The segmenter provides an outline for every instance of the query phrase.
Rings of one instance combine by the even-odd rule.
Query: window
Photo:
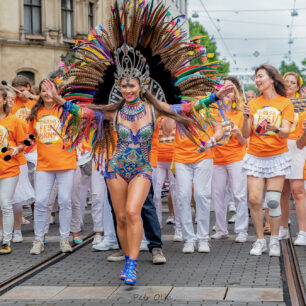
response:
[[[62,10],[62,29],[64,38],[72,38],[73,36],[73,0],[62,0],[62,6],[61,4]]]
[[[41,0],[24,0],[24,22],[25,34],[41,34]]]
[[[88,26],[92,28],[94,27],[94,4],[90,2],[88,4]]]
[[[35,74],[33,72],[29,71],[21,71],[16,74],[18,75],[22,75],[26,77],[30,80],[31,84],[35,84]]]

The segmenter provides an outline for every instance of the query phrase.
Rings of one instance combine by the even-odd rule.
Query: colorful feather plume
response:
[[[218,83],[210,77],[216,76],[215,68],[220,64],[218,62],[200,65],[191,65],[192,60],[206,56],[205,48],[191,42],[197,38],[188,39],[187,34],[182,29],[181,24],[186,15],[179,15],[168,21],[171,15],[168,9],[162,1],[155,5],[155,1],[133,0],[117,0],[111,7],[111,16],[107,27],[98,26],[94,29],[90,29],[87,41],[83,40],[77,41],[73,51],[74,58],[79,59],[70,67],[61,67],[65,73],[61,81],[64,85],[60,92],[64,98],[71,101],[84,103],[105,104],[109,103],[109,98],[114,86],[116,68],[114,58],[114,52],[124,43],[141,52],[145,57],[150,68],[150,77],[158,83],[163,90],[166,101],[171,104],[176,104],[191,98],[207,95],[207,92],[213,93],[218,89]],[[118,91],[116,95],[120,98]]]

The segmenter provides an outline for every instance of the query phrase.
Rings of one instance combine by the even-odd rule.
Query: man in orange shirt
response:
[[[197,146],[186,137],[182,138],[177,131],[175,140],[174,159],[175,164],[176,182],[177,200],[180,213],[183,238],[185,242],[183,249],[183,253],[193,253],[195,249],[195,245],[198,240],[198,252],[210,252],[210,248],[208,244],[209,234],[209,224],[211,193],[211,185],[213,165],[213,152],[209,149],[202,153],[197,152]],[[212,129],[207,132],[209,136],[203,133],[199,135],[202,141],[210,141],[214,144],[223,137],[223,130],[220,122],[215,122],[214,131]],[[196,202],[197,234],[195,234],[192,221],[192,217],[190,204],[192,193],[192,185],[194,185],[194,197]]]

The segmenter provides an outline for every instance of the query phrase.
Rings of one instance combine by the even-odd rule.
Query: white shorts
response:
[[[270,178],[290,174],[291,170],[291,156],[288,151],[281,154],[273,156],[267,157],[259,157],[246,153],[243,162],[243,169],[248,176],[252,176],[262,178]]]
[[[287,141],[289,150],[289,154],[290,152],[292,158],[291,165],[291,173],[289,173],[286,177],[286,179],[303,179],[303,170],[305,162],[306,156],[306,147],[305,147],[301,150],[297,148],[296,144],[296,140],[288,139]]]

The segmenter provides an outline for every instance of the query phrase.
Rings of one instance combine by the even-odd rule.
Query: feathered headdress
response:
[[[217,62],[203,65],[191,65],[192,60],[204,57],[206,50],[188,39],[181,27],[181,22],[185,15],[179,15],[168,21],[171,15],[169,11],[161,1],[156,6],[153,0],[147,3],[143,0],[121,0],[120,2],[116,1],[111,8],[112,15],[107,27],[98,26],[95,30],[91,29],[87,41],[77,41],[73,50],[76,61],[72,66],[63,68],[66,72],[63,79],[66,84],[60,91],[62,96],[67,100],[84,103],[104,104],[118,102],[122,98],[119,87],[119,80],[123,77],[138,77],[142,85],[147,87],[157,99],[173,104],[189,101],[196,97],[204,96],[217,90],[218,83],[205,75],[214,75]]]

